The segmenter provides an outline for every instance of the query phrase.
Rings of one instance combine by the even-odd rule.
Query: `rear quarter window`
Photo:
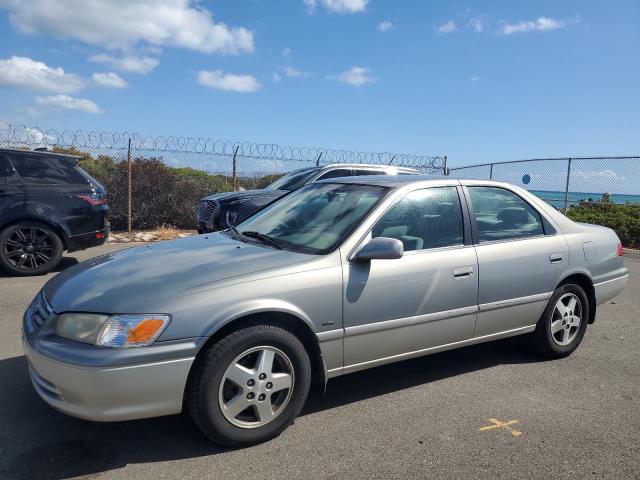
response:
[[[12,156],[11,160],[22,180],[24,184],[56,185],[65,184],[86,185],[90,183],[87,177],[76,165],[76,159],[43,155],[34,155],[25,154]]]

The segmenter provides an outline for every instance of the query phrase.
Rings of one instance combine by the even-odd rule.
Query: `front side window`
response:
[[[72,184],[80,184],[85,185],[89,183],[88,179],[83,175],[76,165],[76,161],[71,158],[63,158],[54,156],[40,155],[21,154],[12,157],[12,161],[22,180],[26,184],[47,184],[51,185]]]
[[[522,238],[544,234],[541,218],[539,213],[519,196],[506,189],[494,187],[467,187],[470,196],[476,221],[480,242]]]
[[[402,242],[405,251],[409,251],[463,245],[463,215],[456,187],[435,187],[411,192],[401,199],[389,210],[383,216],[372,229],[372,237],[386,237],[398,239]]]
[[[237,228],[242,240],[259,242],[278,248],[314,254],[325,254],[335,249],[368,214],[371,210],[386,194],[388,189],[384,187],[361,185],[327,183],[323,184],[312,183],[268,206],[238,225]]]

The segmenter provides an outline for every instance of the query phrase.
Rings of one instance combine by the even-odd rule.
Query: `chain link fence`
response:
[[[640,156],[604,156],[600,157],[547,158],[485,163],[447,169],[450,175],[460,178],[476,178],[503,181],[523,187],[563,212],[576,221],[598,224],[614,229],[620,237],[628,255],[640,258]]]
[[[80,165],[107,188],[110,208],[112,229],[116,231],[153,229],[163,225],[179,228],[194,228],[195,205],[204,196],[222,192],[262,188],[287,172],[316,165],[339,163],[377,164],[411,167],[427,174],[442,174],[447,157],[403,154],[362,152],[314,147],[289,147],[272,144],[226,141],[207,138],[147,136],[128,132],[70,131],[45,130],[35,127],[0,123],[0,147],[28,149],[43,148],[54,152],[75,154],[81,157]]]

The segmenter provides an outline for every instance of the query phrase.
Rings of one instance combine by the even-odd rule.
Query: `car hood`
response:
[[[170,303],[171,298],[183,294],[190,289],[257,272],[291,265],[315,258],[314,256],[269,248],[261,245],[244,243],[216,233],[151,244],[108,254],[86,261],[65,270],[49,281],[44,288],[44,295],[56,312],[75,311],[111,313],[163,313],[165,310],[154,310]]]
[[[260,199],[263,204],[280,197],[288,193],[286,190],[275,190],[260,189],[256,190],[249,190],[237,192],[228,192],[211,195],[202,200],[215,200],[221,203],[231,203],[235,201],[254,199]]]

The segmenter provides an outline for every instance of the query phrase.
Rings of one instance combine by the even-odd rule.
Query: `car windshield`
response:
[[[388,191],[387,187],[351,184],[319,183],[309,185],[283,198],[257,213],[237,226],[237,232],[244,237],[273,247],[313,254],[325,254],[334,250],[366,216]]]
[[[283,176],[267,186],[265,189],[270,190],[285,190],[290,191],[298,189],[304,185],[318,172],[318,168],[309,168],[305,169],[294,171]]]

